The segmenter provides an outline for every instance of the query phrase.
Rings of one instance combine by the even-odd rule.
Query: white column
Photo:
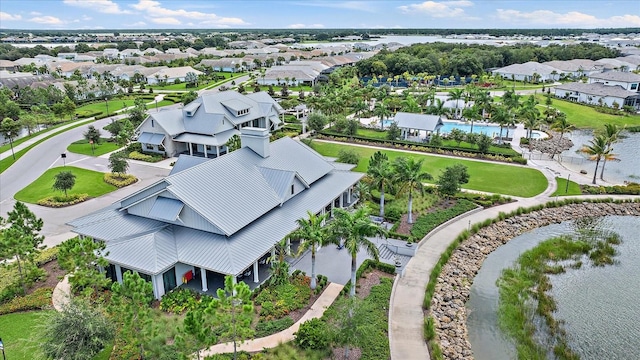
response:
[[[122,270],[120,265],[115,264],[116,278],[118,283],[122,284],[123,283]]]
[[[201,270],[202,289],[203,293],[204,292],[208,291],[207,282],[207,273],[206,269],[202,268],[200,268]]]
[[[220,155],[220,150],[219,146],[216,146],[216,157],[219,157]]]
[[[203,144],[204,156],[206,158],[208,158],[207,153],[207,145]]]
[[[253,265],[253,273],[254,283],[259,283],[258,263],[258,262],[259,261],[255,261]]]
[[[271,256],[274,257],[276,256],[276,250],[274,246],[271,250]]]
[[[340,194],[339,199],[339,206],[340,208],[344,208],[344,192]]]
[[[192,143],[189,142],[188,144],[189,148],[189,154],[192,155],[193,155],[192,147]]]
[[[286,254],[290,256],[291,254],[291,242],[289,238],[287,238],[286,241]]]

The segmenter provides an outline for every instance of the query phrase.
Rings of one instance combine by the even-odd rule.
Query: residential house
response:
[[[164,68],[158,71],[147,77],[147,84],[152,85],[158,84],[161,82],[165,82],[169,84],[175,83],[177,79],[181,82],[185,82],[185,78],[188,73],[193,73],[197,75],[203,74],[203,72],[196,70],[189,66],[184,66],[182,67]]]
[[[614,107],[615,102],[620,109],[623,106],[631,106],[640,111],[640,93],[634,91],[630,91],[620,85],[609,85],[599,82],[587,83],[575,82],[558,85],[554,89],[554,93],[556,97],[563,98],[574,101],[587,104]]]
[[[427,141],[432,133],[439,133],[440,128],[444,125],[441,116],[433,115],[402,112],[397,112],[393,120],[401,130],[401,138],[404,140],[420,140]],[[424,138],[420,137],[424,131]]]
[[[17,66],[13,61],[7,60],[0,60],[0,70],[11,71],[15,71]]]
[[[233,91],[212,93],[206,93],[182,108],[151,112],[148,118],[144,120],[137,130],[139,134],[138,140],[142,145],[143,151],[158,153],[169,156],[176,156],[182,153],[207,157],[217,157],[228,152],[226,144],[233,135],[239,135],[241,128],[250,127],[272,130],[278,130],[282,121],[278,118],[283,111],[282,107],[265,92],[261,92],[243,95]]]
[[[594,61],[589,59],[574,59],[563,61],[557,60],[545,62],[542,64],[558,69],[557,74],[564,74],[576,78],[580,78],[583,76],[587,76],[591,74],[601,72],[603,67]]]
[[[5,70],[0,70],[0,88],[5,87],[11,89],[29,87],[34,83],[41,82],[48,84],[55,80],[53,76],[49,74],[36,74],[20,72],[9,72]]]
[[[334,208],[351,206],[356,200],[352,190],[364,174],[349,171],[353,165],[332,163],[301,142],[285,137],[270,143],[268,129],[248,127],[242,129],[242,148],[227,155],[190,166],[182,166],[183,156],[176,163],[180,170],[151,185],[124,198],[108,207],[70,222],[74,232],[105,243],[106,273],[113,281],[122,282],[124,271],[136,272],[153,285],[153,294],[156,299],[185,282],[191,287],[197,286],[198,290],[213,292],[222,285],[224,276],[231,275],[235,281],[244,277],[253,289],[268,277],[268,268],[264,260],[274,253],[276,244],[297,228],[297,220],[306,217],[308,213],[332,213]]]
[[[559,80],[562,71],[553,67],[532,61],[522,64],[514,64],[491,71],[493,75],[498,75],[504,78],[504,79],[522,81],[537,81],[542,82]]]
[[[589,76],[588,81],[590,83],[601,83],[605,85],[612,86],[620,86],[624,89],[630,91],[640,91],[640,75],[630,72],[610,71],[601,73],[593,74]]]
[[[239,58],[222,58],[220,59],[205,59],[200,62],[200,65],[207,67],[211,67],[212,71],[228,72],[232,72],[232,73],[246,70],[242,64],[243,60]]]

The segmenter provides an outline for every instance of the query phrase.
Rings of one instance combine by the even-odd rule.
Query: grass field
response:
[[[411,153],[379,149],[388,156],[391,161],[398,157],[413,157],[417,159],[424,159],[423,169],[436,179],[446,167],[456,164],[462,164],[467,166],[470,177],[469,183],[463,187],[468,189],[524,197],[531,197],[541,193],[547,188],[547,181],[543,174],[537,170],[519,166],[512,166],[495,163],[472,161],[468,160]],[[340,149],[350,149],[355,151],[362,157],[354,171],[366,172],[369,159],[377,149],[368,148],[314,141],[311,146],[323,156],[337,157]]]
[[[76,182],[74,188],[68,192],[70,194],[75,193],[80,194],[85,193],[92,197],[97,197],[118,189],[114,186],[106,183],[103,179],[104,173],[94,171],[70,166],[64,167],[55,167],[50,169],[45,172],[36,180],[15,194],[14,199],[29,203],[36,203],[41,199],[55,195],[61,195],[62,193],[52,189],[55,175],[61,171],[70,171],[76,175]]]
[[[134,105],[134,99],[113,99],[108,101],[108,111],[109,115],[114,115],[116,111]],[[75,112],[80,112],[80,111],[88,113],[103,112],[101,113],[107,114],[107,102],[103,101],[100,101],[88,104],[87,104],[77,108]]]
[[[70,152],[91,156],[99,156],[116,150],[120,147],[116,143],[110,142],[105,138],[101,138],[100,144],[91,144],[85,139],[80,140],[72,143],[66,148]],[[92,146],[94,147],[92,150]]]
[[[569,184],[567,188],[567,179],[561,178],[556,177],[557,189],[551,196],[562,196],[581,195],[580,185],[572,181],[568,181]]]
[[[54,130],[69,123],[69,121],[65,121],[65,122],[60,123],[41,130],[36,132],[32,132],[32,134],[21,138],[19,139],[14,139],[13,144],[14,147],[32,138],[49,131]],[[0,147],[0,153],[11,150],[11,143],[7,143],[1,146]]]
[[[5,349],[6,358],[10,360],[30,360],[38,358],[39,350],[38,336],[36,330],[40,323],[42,316],[47,313],[44,311],[33,311],[31,312],[23,312],[4,315],[0,316],[0,329],[2,329],[2,339]]]
[[[621,126],[636,126],[640,125],[640,115],[629,115],[621,116],[606,114],[598,112],[592,107],[571,102],[558,99],[553,99],[552,107],[567,114],[567,120],[578,128],[587,128],[594,129],[602,127],[603,124],[608,123],[615,124]],[[539,108],[541,113],[545,107],[544,103],[546,99],[542,96],[538,94],[537,98],[540,103]]]

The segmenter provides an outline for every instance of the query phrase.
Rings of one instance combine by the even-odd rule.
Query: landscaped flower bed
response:
[[[71,194],[67,196],[60,196],[56,195],[47,197],[38,201],[38,205],[57,208],[60,207],[64,207],[74,205],[85,201],[89,199],[89,194]]]
[[[138,181],[138,180],[135,176],[128,174],[106,173],[105,172],[104,179],[105,182],[120,188],[130,185]]]

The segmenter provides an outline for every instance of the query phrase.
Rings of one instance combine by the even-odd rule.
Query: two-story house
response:
[[[180,109],[163,110],[158,112],[152,112],[137,129],[138,139],[144,151],[158,153],[168,156],[175,156],[181,154],[186,154],[207,157],[217,157],[227,152],[226,142],[234,135],[239,135],[240,128],[251,127],[266,129],[270,131],[279,129],[281,122],[279,116],[283,111],[282,107],[265,92],[254,93],[246,95],[233,91],[206,93]]]

